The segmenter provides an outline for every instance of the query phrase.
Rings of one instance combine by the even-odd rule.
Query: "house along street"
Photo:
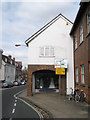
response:
[[[3,89],[2,92],[2,119],[5,120],[6,120],[6,118],[10,120],[14,118],[25,118],[23,119],[28,118],[39,118],[39,116],[37,112],[34,112],[36,111],[22,101],[20,100],[16,97],[15,98],[15,94],[17,94],[19,92],[24,90],[25,88],[26,90],[26,85],[23,86],[20,86],[7,89]]]

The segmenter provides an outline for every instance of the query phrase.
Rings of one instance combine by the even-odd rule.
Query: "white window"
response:
[[[88,33],[90,33],[90,10],[87,15],[87,25]]]
[[[77,49],[77,38],[76,34],[74,38],[75,40],[75,49]]]
[[[50,55],[53,56],[54,56],[54,48],[52,46],[50,49]]]
[[[84,65],[81,65],[81,83],[84,84]]]
[[[11,65],[13,63],[11,59]]]
[[[46,47],[41,47],[40,50],[40,56],[54,56],[54,48],[50,46],[44,46]]]
[[[76,83],[80,82],[79,81],[78,74],[78,68],[76,68]]]
[[[83,28],[84,27],[80,26],[80,43],[82,43],[83,39]]]
[[[5,58],[5,62],[7,62],[7,58]]]
[[[41,47],[40,50],[40,55],[43,56],[44,56],[44,47]]]
[[[45,47],[45,56],[49,56],[49,47]]]

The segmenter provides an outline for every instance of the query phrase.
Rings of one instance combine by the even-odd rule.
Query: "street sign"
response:
[[[67,60],[65,59],[55,59],[55,66],[54,64],[55,68],[67,68]]]
[[[65,75],[65,68],[56,68],[56,74],[59,75]]]

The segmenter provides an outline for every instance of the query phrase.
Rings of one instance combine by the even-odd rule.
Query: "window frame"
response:
[[[81,25],[79,29],[79,40],[80,38],[79,42],[80,40],[80,45],[83,41],[83,26]]]
[[[77,66],[75,70],[75,74],[76,80],[75,78],[77,84],[78,82],[79,84],[79,70]],[[78,81],[77,79],[78,77]]]
[[[90,10],[89,10],[86,16],[87,18],[87,24],[86,22],[87,26],[87,32],[89,35],[90,31],[90,18],[87,16],[90,14]]]
[[[54,57],[54,47],[52,46],[42,46],[44,47],[40,47],[40,57]],[[43,53],[44,52],[41,56],[41,49],[43,48],[44,49]],[[46,54],[46,49],[48,49],[48,54]],[[53,54],[51,54],[51,49],[53,49]]]
[[[84,85],[85,83],[85,70],[84,65],[83,63],[80,67],[80,72],[81,80],[81,84]],[[83,69],[83,73],[82,71]],[[83,67],[83,68],[82,69],[82,67]]]
[[[74,36],[74,40],[75,42],[74,43],[75,47],[75,51],[78,47],[78,44],[77,35]]]

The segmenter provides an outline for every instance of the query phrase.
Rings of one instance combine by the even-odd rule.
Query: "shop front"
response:
[[[50,92],[53,91],[51,92],[56,91],[54,92],[58,91],[59,87],[59,81],[58,83],[59,76],[55,74],[55,71],[47,70],[41,70],[34,72],[32,76],[33,76],[32,82],[33,80],[32,84],[33,82],[33,92],[37,92],[44,91]]]

